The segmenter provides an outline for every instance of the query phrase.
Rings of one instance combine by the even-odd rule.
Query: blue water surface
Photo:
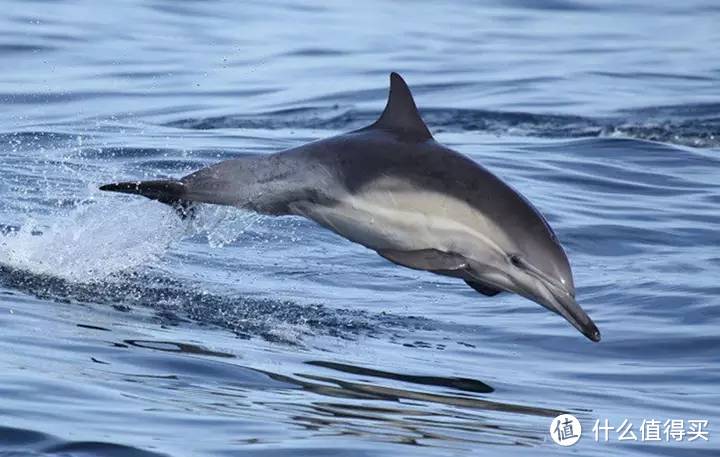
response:
[[[0,419],[0,455],[145,456],[444,456],[448,455],[717,456],[720,452],[720,5],[716,0],[674,2],[542,0],[349,2],[127,0],[115,2],[5,0],[0,6]],[[372,123],[385,103],[390,70],[404,74],[436,139],[473,158],[516,187],[546,215],[571,258],[579,301],[601,328],[604,341],[593,345],[558,316],[514,294],[486,298],[454,279],[402,268],[303,219],[263,217],[227,208],[203,207],[194,221],[180,221],[169,208],[150,200],[100,193],[97,185],[115,180],[181,176],[205,165],[247,153],[269,153]],[[710,441],[641,441],[641,422],[654,419],[708,420]],[[549,439],[550,420],[563,411],[576,415],[585,429],[579,444],[563,449]],[[631,421],[638,440],[595,442],[592,429],[596,419],[615,425]]]

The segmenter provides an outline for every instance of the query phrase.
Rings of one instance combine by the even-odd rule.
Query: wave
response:
[[[304,337],[322,335],[351,340],[363,336],[375,336],[394,329],[429,330],[433,329],[433,321],[423,318],[329,307],[319,304],[299,304],[292,301],[217,293],[206,289],[201,284],[189,283],[167,277],[162,271],[154,270],[114,274],[104,280],[79,283],[45,273],[40,274],[0,264],[0,285],[32,295],[44,300],[106,305],[121,311],[129,311],[136,307],[150,308],[163,324],[174,325],[189,321],[210,325],[229,330],[241,338],[259,337],[268,341],[299,346]]]
[[[701,148],[711,148],[720,147],[720,104],[716,103],[653,107],[622,111],[615,117],[588,117],[571,115],[456,109],[421,109],[423,117],[435,132],[476,131],[489,134],[563,139],[593,137],[626,137]],[[349,130],[362,127],[374,121],[377,115],[376,111],[366,111],[337,107],[307,106],[254,114],[232,115],[181,119],[167,123],[167,127],[204,130],[219,129],[312,129]]]
[[[166,454],[153,452],[130,446],[108,442],[92,441],[64,441],[51,435],[31,430],[0,426],[0,447],[10,455],[83,455],[106,456],[160,457],[166,456]]]

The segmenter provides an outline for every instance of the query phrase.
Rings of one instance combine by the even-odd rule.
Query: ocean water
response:
[[[720,5],[714,0],[676,2],[543,0],[379,2],[265,2],[133,0],[119,2],[5,0],[0,15],[0,455],[127,456],[445,456],[450,455],[715,456],[720,454]],[[372,123],[384,105],[390,70],[403,73],[436,139],[475,159],[520,190],[546,215],[570,256],[580,302],[602,330],[603,342],[592,344],[559,317],[516,295],[483,297],[456,280],[398,267],[304,219],[264,217],[227,208],[204,206],[194,221],[180,221],[166,206],[147,200],[98,192],[98,185],[116,180],[180,176],[206,165],[247,153],[269,153]],[[641,440],[642,420],[708,420],[708,440]],[[550,439],[550,420],[562,412],[574,414],[583,425],[583,436],[574,447],[561,448]],[[618,427],[627,419],[638,439],[594,438],[596,420]]]

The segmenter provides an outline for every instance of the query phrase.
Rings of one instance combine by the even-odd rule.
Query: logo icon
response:
[[[550,436],[555,443],[562,446],[572,446],[579,440],[582,433],[582,428],[580,422],[575,416],[568,414],[563,414],[554,418],[550,426]]]

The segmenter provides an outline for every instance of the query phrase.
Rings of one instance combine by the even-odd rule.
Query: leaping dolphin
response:
[[[518,192],[473,160],[436,142],[420,116],[408,86],[398,73],[391,73],[388,103],[378,120],[365,128],[268,155],[258,155],[223,161],[176,180],[125,182],[103,185],[100,190],[137,194],[174,206],[182,216],[190,213],[193,201],[233,206],[269,215],[292,215],[303,216],[399,265],[462,279],[479,293],[492,297],[504,290],[521,295],[559,314],[589,339],[596,342],[601,339],[599,329],[576,301],[572,272],[564,250],[544,217]]]

